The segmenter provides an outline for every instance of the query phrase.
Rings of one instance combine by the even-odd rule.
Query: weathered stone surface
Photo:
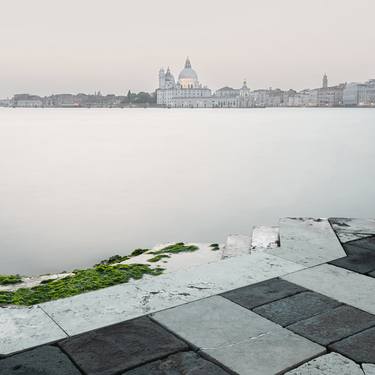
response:
[[[375,236],[371,236],[373,237],[369,237],[362,239],[358,240],[349,242],[345,244],[344,243],[344,248],[351,246],[359,248],[367,249],[368,250],[375,251]]]
[[[296,295],[285,298],[259,307],[254,309],[254,312],[270,320],[283,326],[289,325],[299,321],[321,313],[341,305],[339,302],[314,292],[304,292]]]
[[[189,349],[186,344],[158,325],[146,317],[144,317],[86,333],[63,341],[59,343],[63,350],[70,355],[73,359],[86,373],[99,375],[108,375],[117,373],[142,364],[179,351]]]
[[[369,329],[349,337],[333,344],[328,346],[331,350],[336,351],[353,360],[359,363],[375,363],[375,328],[371,328]]]
[[[375,270],[375,251],[370,253],[357,255],[350,255],[346,257],[335,260],[329,263],[335,266],[347,269],[358,273],[365,274]]]
[[[293,273],[282,278],[288,281],[292,282],[330,297],[339,301],[358,308],[373,314],[375,314],[375,279],[341,268],[327,264],[319,266]]]
[[[217,296],[188,304],[154,314],[153,318],[169,329],[199,348],[205,353],[236,373],[247,375],[270,375],[282,372],[295,365],[325,352],[324,348],[297,335],[224,298]]]
[[[0,308],[0,355],[8,354],[61,339],[66,337],[66,335],[48,316],[40,307],[33,307],[31,308]]]
[[[180,374],[189,375],[225,375],[230,374],[218,366],[204,359],[195,353],[193,352],[181,352],[183,353],[178,353],[161,360],[155,361],[124,373],[123,375],[176,375]]]
[[[234,235],[229,235],[226,242],[225,246],[223,250],[222,257],[224,259],[226,258],[239,256],[243,255],[250,254],[250,249],[251,241],[250,236],[244,235],[236,234]]]
[[[3,375],[75,375],[80,375],[81,373],[61,350],[56,347],[48,346],[43,346],[38,348],[9,357],[0,361],[0,374]]]
[[[42,304],[46,311],[71,335],[80,333],[144,315],[224,292],[302,269],[302,266],[265,253],[258,253],[251,255],[231,258],[215,263],[207,264],[155,277],[150,276],[140,280],[68,298]]]
[[[347,305],[343,305],[313,317],[309,319],[298,322],[288,327],[292,331],[324,346],[352,335],[375,325],[375,315],[370,314]]]
[[[253,230],[251,241],[251,252],[261,251],[265,249],[270,249],[278,247],[280,242],[279,235],[279,227],[255,226]]]
[[[272,279],[224,293],[222,296],[246,308],[251,309],[298,293],[305,291],[307,289],[278,278]]]
[[[359,365],[352,361],[336,353],[331,353],[319,357],[310,361],[295,369],[286,373],[285,375],[349,375],[364,375]]]
[[[375,375],[375,364],[363,364],[362,367],[365,375]]]
[[[368,237],[375,235],[375,219],[366,219],[344,218],[330,218],[329,220],[332,226],[340,240],[343,243]]]
[[[273,249],[268,251],[269,253],[303,265],[309,267],[337,259],[345,256],[346,254],[336,236],[327,219],[291,218],[280,219],[280,248]]]

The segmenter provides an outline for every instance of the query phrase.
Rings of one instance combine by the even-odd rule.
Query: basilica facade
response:
[[[197,73],[192,68],[191,63],[189,58],[187,58],[184,67],[180,73],[176,82],[174,77],[169,68],[165,71],[162,67],[159,72],[159,87],[156,92],[158,105],[171,108],[193,108],[234,107],[249,107],[250,91],[247,86],[245,81],[241,89],[224,88],[219,90],[213,95],[211,91],[207,86],[202,86],[199,81]]]

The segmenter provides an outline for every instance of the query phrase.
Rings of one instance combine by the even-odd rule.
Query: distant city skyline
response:
[[[17,93],[32,93],[38,95],[47,95],[61,93],[100,92],[124,96],[129,88],[134,91],[154,91],[158,86],[157,67],[170,65],[172,70],[178,71],[187,55],[193,58],[195,66],[208,86],[215,89],[225,86],[238,87],[246,77],[250,88],[302,89],[320,86],[322,75],[327,72],[331,85],[347,81],[362,82],[375,77],[375,34],[373,30],[373,17],[375,6],[374,0],[359,0],[355,3],[344,0],[337,0],[309,2],[294,0],[259,2],[251,0],[236,0],[232,2],[187,0],[183,1],[162,0],[145,4],[123,0],[89,0],[56,2],[45,0],[36,0],[20,4],[8,1],[2,4],[0,31],[1,56],[0,61],[0,98],[10,97]]]

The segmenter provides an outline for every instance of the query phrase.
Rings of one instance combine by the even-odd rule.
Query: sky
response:
[[[199,0],[160,0],[156,1],[102,0],[22,0],[18,1],[0,0],[0,98],[9,97],[16,93],[31,93],[42,95],[100,91],[104,94],[124,94],[128,91],[152,91],[157,87],[159,67],[170,67],[176,78],[188,55],[202,85],[215,89],[225,86],[240,87],[246,77],[250,89],[263,88],[301,89],[320,86],[323,73],[327,72],[330,84],[353,81],[364,81],[375,77],[375,31],[374,24],[375,4],[374,0]]]

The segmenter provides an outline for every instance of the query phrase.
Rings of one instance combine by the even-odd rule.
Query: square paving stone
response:
[[[59,343],[63,350],[68,353],[84,372],[94,375],[108,375],[117,373],[177,352],[188,349],[187,345],[163,328],[146,317],[143,317],[129,321],[93,331],[65,340]]]
[[[274,278],[269,280],[230,291],[226,293],[222,294],[222,296],[246,308],[251,309],[298,293],[305,291],[307,290],[305,288],[278,278]]]
[[[304,292],[299,294],[261,306],[255,309],[254,312],[270,320],[283,326],[287,326],[299,321],[321,313],[341,305],[339,302],[330,298],[314,292]]]
[[[338,352],[343,355],[359,363],[375,363],[375,328],[371,328],[359,333],[337,342],[331,345],[329,345],[329,349]]]
[[[181,337],[194,345],[211,358],[222,364],[228,369],[242,375],[272,375],[282,373],[288,369],[326,352],[325,348],[302,337],[220,296],[215,296],[154,314],[153,318]]]
[[[375,375],[375,364],[362,364],[362,367],[365,375]]]
[[[371,327],[375,325],[375,316],[350,306],[344,305],[315,316],[306,320],[301,321],[287,327],[294,332],[322,345],[326,345],[335,342]]]
[[[0,374],[3,375],[80,375],[81,373],[73,364],[69,359],[59,348],[51,346],[43,346],[32,350],[28,351],[0,360]]]
[[[358,273],[365,274],[375,270],[375,252],[370,252],[366,251],[366,253],[351,255],[330,262],[332,265],[350,270]]]
[[[215,364],[206,360],[193,352],[181,352],[183,353],[178,353],[161,360],[155,361],[126,372],[122,375],[175,375],[181,374],[188,375],[228,375],[229,373]]]

